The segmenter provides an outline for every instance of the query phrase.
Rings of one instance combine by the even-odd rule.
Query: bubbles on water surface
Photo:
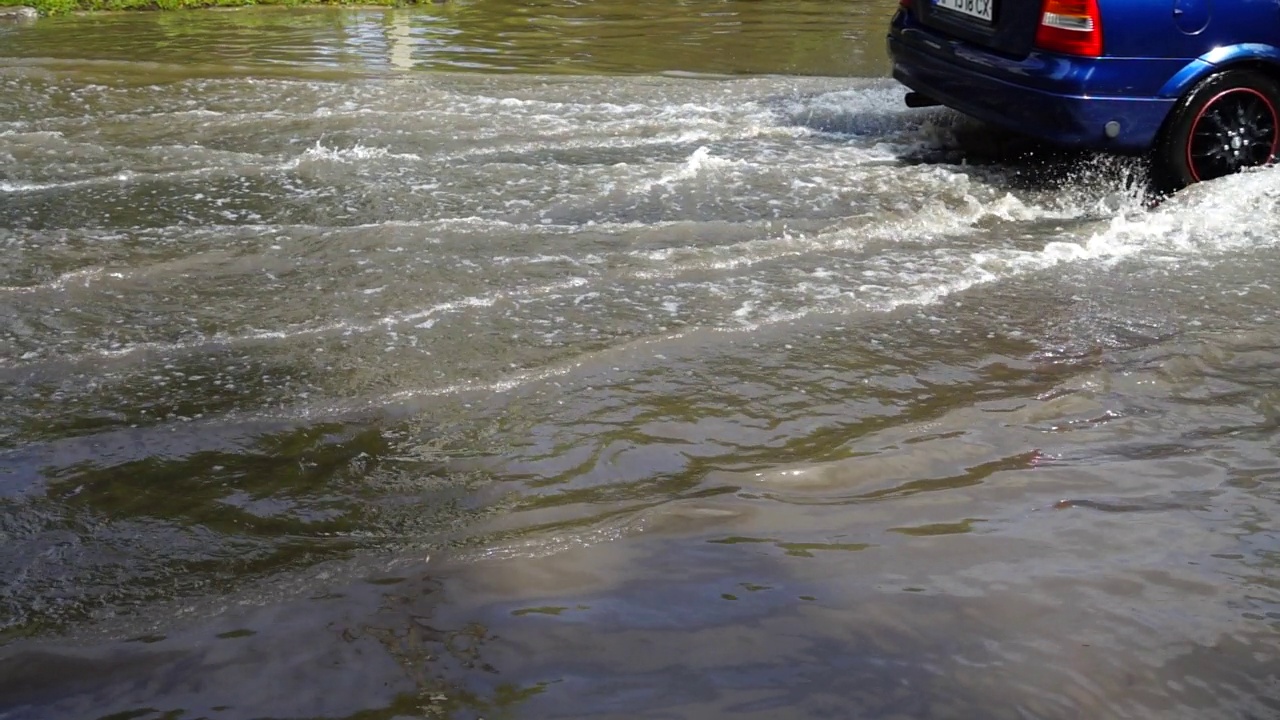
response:
[[[414,104],[385,86],[339,104],[323,84],[276,82],[300,107],[297,114],[255,111],[264,128],[247,145],[270,146],[271,127],[310,118],[326,129],[336,118],[370,115],[380,119],[344,143],[326,134],[267,153],[240,153],[264,175],[256,196],[284,194],[274,207],[237,198],[236,182],[168,198],[167,206],[237,208],[226,218],[238,223],[249,217],[263,231],[237,251],[249,265],[269,255],[268,236],[300,221],[356,223],[349,238],[367,238],[361,270],[349,280],[317,277],[342,251],[336,246],[307,248],[317,265],[285,267],[237,294],[249,313],[284,291],[315,307],[316,315],[273,328],[235,329],[237,318],[207,316],[195,325],[220,329],[193,340],[174,337],[175,319],[161,314],[134,324],[148,327],[148,342],[102,347],[86,336],[79,349],[60,340],[59,353],[128,355],[130,348],[195,348],[224,343],[301,340],[333,333],[366,334],[416,319],[416,344],[449,326],[430,316],[468,314],[478,320],[515,299],[531,322],[544,320],[534,308],[586,297],[595,300],[580,330],[600,332],[631,303],[687,325],[721,327],[929,303],[972,287],[1067,263],[1127,258],[1153,247],[1187,250],[1167,243],[1169,233],[1212,235],[1216,216],[1201,207],[1184,223],[1177,200],[1151,214],[1142,205],[1140,168],[1119,159],[1038,157],[1034,152],[983,158],[982,133],[948,111],[902,109],[902,90],[892,83],[859,81],[779,88],[766,81],[714,83],[667,80],[632,94],[621,81],[588,83],[585,98],[570,96],[563,82],[542,98],[516,82],[470,95],[457,86],[439,94],[415,81],[401,89],[427,93]],[[105,280],[160,275],[164,266],[131,268],[128,253],[114,267],[72,267],[49,286],[16,282],[7,290],[44,297],[74,281],[87,302]],[[486,266],[486,231],[449,237],[448,224],[475,219],[508,224],[500,239],[509,249],[537,243],[539,250]],[[452,294],[410,303],[410,288],[436,279],[422,273],[423,260],[472,275],[476,281],[442,283]],[[64,196],[55,186],[8,184],[5,192],[40,209],[45,223],[77,216],[48,210]],[[411,119],[434,108],[460,124],[450,141],[415,128]],[[472,112],[491,104],[520,113],[537,142]],[[392,246],[377,247],[391,221],[406,227],[417,246],[390,266]],[[538,277],[539,259],[555,255],[574,265],[574,278]],[[51,234],[76,237],[84,228],[19,228],[33,248]],[[229,95],[209,122],[215,138],[222,117],[249,117]],[[182,252],[186,224],[148,230]],[[318,288],[361,299],[359,308],[306,296]],[[196,277],[216,257],[202,249],[183,264]],[[37,336],[17,340],[21,357],[42,356]],[[188,307],[224,288],[195,286]],[[122,226],[109,231],[143,240],[142,229]],[[90,182],[125,187],[135,181],[105,177]],[[663,292],[640,294],[643,282],[668,286]],[[237,172],[215,165],[185,172]]]
[[[335,103],[327,86],[295,82],[276,83],[302,105],[297,115],[277,110],[256,113],[264,127],[247,145],[271,146],[271,126],[316,121],[323,134],[268,153],[244,154],[263,176],[253,195],[285,194],[273,207],[236,195],[252,186],[227,183],[167,198],[165,206],[238,208],[225,232],[235,238],[236,271],[210,272],[230,265],[211,247],[224,241],[215,226],[108,227],[99,239],[130,238],[110,265],[87,265],[65,252],[54,280],[40,285],[16,279],[6,291],[31,307],[71,290],[80,308],[102,300],[148,339],[95,339],[92,332],[11,335],[20,363],[53,357],[122,359],[249,344],[303,352],[316,341],[391,333],[388,346],[426,354],[439,337],[464,338],[501,316],[515,333],[551,322],[556,332],[540,333],[552,354],[572,345],[639,337],[699,327],[751,330],[765,324],[934,303],[977,286],[997,283],[1067,263],[1112,262],[1153,252],[1184,254],[1248,241],[1248,235],[1213,237],[1219,204],[1174,200],[1151,212],[1142,203],[1140,168],[1124,160],[1090,157],[1057,161],[1021,150],[1003,157],[984,157],[981,132],[948,111],[902,109],[902,90],[891,83],[858,81],[780,88],[768,80],[716,83],[665,80],[631,93],[623,81],[586,83],[583,98],[564,83],[548,88],[548,99],[515,82],[472,95],[457,87],[438,93],[413,81],[401,89],[427,93],[415,104],[385,86],[358,100]],[[12,185],[6,191],[43,209],[46,220],[77,217],[48,210],[64,199],[56,187]],[[84,238],[84,227],[17,229],[37,268],[48,237]],[[417,117],[434,106],[460,125],[450,141],[414,128]],[[491,105],[519,111],[537,141],[471,112]],[[381,118],[345,144],[322,131],[349,114]],[[138,292],[157,282],[182,284],[182,295],[160,295],[171,302],[137,305]],[[153,246],[185,258],[131,266]],[[215,138],[220,117],[246,118],[229,95],[211,126]],[[533,368],[544,361],[535,353],[513,364]],[[220,295],[235,302],[237,313],[209,301]],[[92,182],[123,187],[135,181],[104,178]],[[213,164],[195,172],[236,173]],[[91,328],[98,319],[58,325]],[[184,306],[181,318],[163,306]],[[249,321],[277,316],[270,325]]]

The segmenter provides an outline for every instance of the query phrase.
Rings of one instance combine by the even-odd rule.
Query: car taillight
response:
[[[913,0],[899,0],[900,5],[903,9],[912,10]]]
[[[1101,17],[1097,0],[1044,0],[1041,19],[1036,35],[1035,44],[1040,49],[1066,54],[1094,57],[1101,57],[1103,50]]]

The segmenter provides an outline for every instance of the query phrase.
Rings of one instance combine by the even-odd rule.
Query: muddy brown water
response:
[[[1280,718],[1280,285],[1280,172],[1259,171],[1194,188],[1153,209],[1142,202],[1139,165],[1109,158],[1005,153],[1002,138],[939,110],[908,110],[887,72],[882,36],[894,2],[459,1],[418,10],[269,10],[84,16],[0,31],[0,718]]]

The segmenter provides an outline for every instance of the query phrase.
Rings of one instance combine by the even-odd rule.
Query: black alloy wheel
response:
[[[1280,146],[1280,83],[1266,74],[1253,70],[1228,70],[1203,80],[1175,106],[1160,135],[1153,158],[1152,175],[1157,191],[1172,192],[1197,182],[1212,180],[1275,161]]]

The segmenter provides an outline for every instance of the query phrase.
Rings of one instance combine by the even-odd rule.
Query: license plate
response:
[[[989,23],[993,21],[995,0],[934,0],[935,6],[954,12],[960,13]]]

